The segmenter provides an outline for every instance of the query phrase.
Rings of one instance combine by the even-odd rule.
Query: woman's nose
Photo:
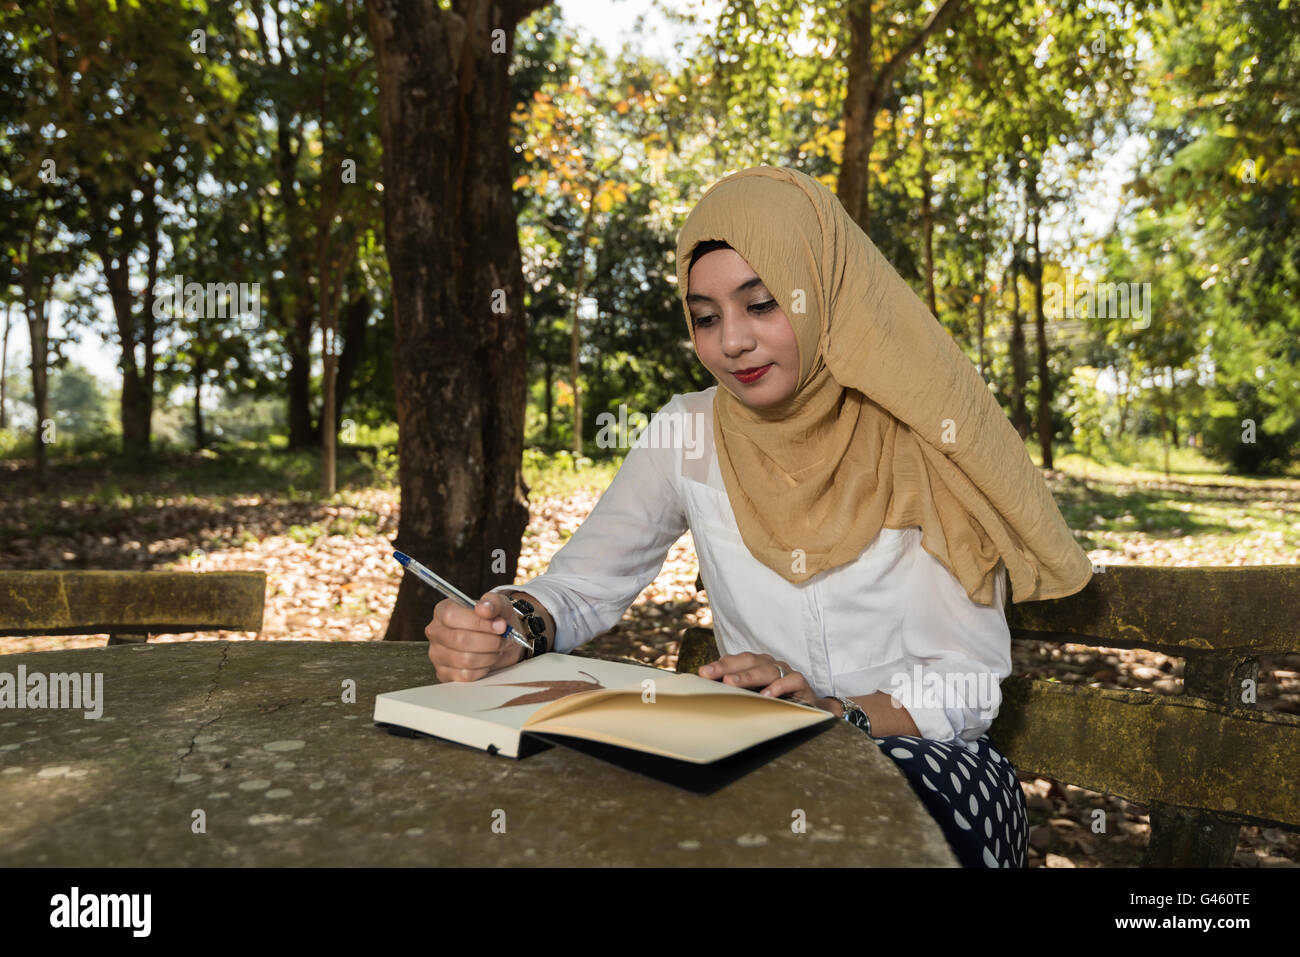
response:
[[[742,316],[727,317],[724,323],[722,338],[722,348],[724,353],[730,357],[735,357],[754,348],[755,340],[749,322]]]

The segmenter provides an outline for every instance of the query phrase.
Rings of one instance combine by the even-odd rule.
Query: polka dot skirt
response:
[[[897,765],[940,826],[963,867],[1026,867],[1028,842],[1027,811],[1021,786],[1010,761],[993,747],[987,734],[978,739],[973,753],[960,746],[907,735],[895,735],[872,739]]]

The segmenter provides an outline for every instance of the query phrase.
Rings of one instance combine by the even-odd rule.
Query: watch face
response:
[[[846,719],[852,724],[867,733],[871,732],[869,720],[863,711],[859,709],[853,709],[846,715]]]

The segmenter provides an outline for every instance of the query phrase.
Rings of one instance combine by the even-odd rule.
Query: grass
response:
[[[240,446],[214,451],[161,453],[148,463],[136,464],[115,456],[92,455],[73,460],[53,460],[50,464],[50,477],[45,486],[57,489],[61,500],[119,509],[191,503],[205,498],[247,495],[280,495],[291,501],[328,501],[322,489],[321,454],[316,450],[290,450],[268,446]],[[396,487],[396,454],[382,447],[374,449],[340,446],[336,467],[336,484],[340,491]]]
[[[564,450],[549,455],[541,450],[530,448],[525,451],[523,469],[524,479],[530,490],[530,497],[543,497],[566,498],[580,491],[607,488],[623,462],[622,454],[597,460],[587,457],[576,457]]]
[[[80,532],[113,534],[128,515],[143,532],[164,534],[168,509],[218,510],[274,500],[311,505],[354,506],[309,525],[293,525],[286,534],[309,545],[320,535],[373,535],[379,519],[366,504],[375,488],[396,494],[396,452],[388,447],[341,446],[337,493],[331,497],[321,492],[319,451],[295,451],[263,445],[228,448],[218,452],[163,454],[146,467],[135,467],[101,454],[52,463],[50,481],[40,484],[27,472],[24,489],[0,513],[0,535],[36,536]],[[1265,534],[1299,541],[1300,468],[1292,468],[1297,477],[1233,476],[1194,449],[1171,449],[1169,478],[1163,471],[1163,451],[1157,442],[1127,443],[1098,462],[1066,447],[1057,450],[1053,464],[1062,477],[1052,480],[1054,494],[1068,525],[1084,534],[1084,547],[1101,547],[1087,535],[1139,533],[1158,540],[1211,534],[1231,543]],[[607,488],[625,459],[621,453],[593,459],[529,447],[523,454],[523,473],[532,498],[562,499]],[[1035,442],[1026,445],[1032,460],[1040,460]]]
[[[1117,454],[1100,463],[1069,450],[1054,456],[1054,467],[1064,477],[1053,482],[1054,496],[1068,525],[1082,534],[1080,544],[1087,548],[1113,547],[1117,536],[1142,538],[1158,542],[1211,538],[1225,554],[1268,538],[1281,547],[1300,547],[1300,476],[1244,476],[1228,474],[1222,465],[1206,460],[1194,449],[1171,450],[1169,477],[1161,468],[1152,468],[1152,457],[1161,450],[1156,442],[1153,448],[1137,449],[1131,462],[1121,461]],[[1040,461],[1031,447],[1031,458]]]
[[[1054,469],[1085,474],[1090,482],[1093,478],[1129,481],[1149,481],[1158,482],[1178,480],[1194,484],[1238,485],[1248,487],[1262,482],[1300,480],[1300,461],[1294,462],[1283,476],[1246,476],[1231,474],[1226,464],[1208,458],[1198,449],[1184,446],[1170,447],[1168,455],[1168,477],[1165,471],[1165,454],[1162,442],[1152,437],[1135,438],[1127,436],[1108,447],[1096,460],[1081,454],[1070,445],[1054,446]],[[1042,464],[1041,448],[1036,439],[1031,439],[1026,444],[1034,463]]]
[[[281,442],[258,446],[244,445],[214,451],[161,453],[148,463],[138,465],[108,454],[93,454],[74,459],[52,459],[49,481],[33,489],[41,499],[46,489],[57,490],[59,499],[70,503],[95,505],[106,510],[128,510],[198,503],[211,498],[259,495],[280,497],[292,502],[345,501],[349,492],[378,488],[397,490],[397,457],[395,447],[340,446],[336,470],[338,497],[332,499],[321,490],[321,454],[316,450],[287,450]],[[566,450],[550,453],[532,447],[524,451],[523,477],[535,494],[565,497],[581,489],[602,488],[610,483],[624,459],[620,453],[607,458],[576,457]]]

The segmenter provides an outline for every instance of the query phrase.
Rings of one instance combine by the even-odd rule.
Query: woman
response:
[[[1009,630],[1003,612],[1008,574],[1018,601],[1060,597],[1082,590],[1092,572],[1020,439],[971,363],[824,185],[795,170],[759,166],[722,179],[695,206],[678,236],[677,277],[691,341],[720,386],[672,398],[654,418],[589,516],[542,575],[521,586],[494,587],[474,611],[441,602],[427,631],[439,680],[474,680],[520,659],[519,645],[500,643],[506,621],[544,636],[546,648],[566,652],[613,626],[659,570],[670,546],[689,527],[697,546],[721,656],[700,675],[823,708],[863,729],[901,768],[965,866],[1025,866],[1028,836],[1024,800],[1013,768],[985,734],[1001,702],[997,683],[1011,671]]]

